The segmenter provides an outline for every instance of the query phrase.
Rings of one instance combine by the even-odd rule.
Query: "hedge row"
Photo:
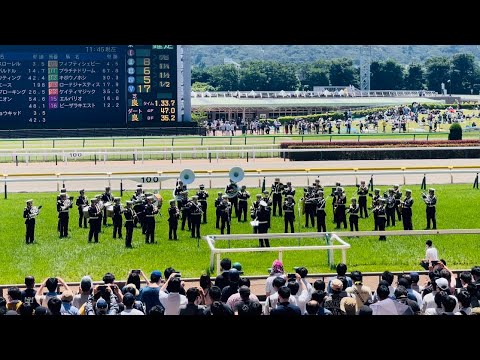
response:
[[[289,153],[285,155],[292,161],[299,161],[352,160],[370,160],[425,159],[439,159],[462,158],[480,158],[480,149],[476,148],[453,149],[437,148],[424,148],[422,149],[416,149],[397,151],[393,150],[371,151],[350,151],[347,149],[338,149],[338,151],[314,151],[294,153]]]
[[[429,148],[434,147],[447,147],[466,146],[464,147],[480,146],[480,140],[470,139],[464,140],[432,140],[428,141],[424,140],[420,141],[407,140],[409,141],[381,140],[360,142],[346,141],[335,141],[329,142],[328,140],[322,141],[291,142],[283,142],[279,145],[282,148],[294,149],[309,148],[365,148],[410,147],[425,147]]]

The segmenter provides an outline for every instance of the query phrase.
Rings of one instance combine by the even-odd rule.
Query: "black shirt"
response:
[[[25,306],[32,306],[34,309],[39,306],[39,305],[35,299],[35,297],[36,291],[33,289],[26,289],[21,292],[21,296],[22,301]]]

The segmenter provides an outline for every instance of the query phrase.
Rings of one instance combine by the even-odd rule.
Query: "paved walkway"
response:
[[[379,168],[388,167],[430,166],[434,165],[449,166],[478,165],[480,170],[480,159],[433,159],[411,160],[389,160],[327,161],[283,161],[283,159],[274,158],[272,159],[258,159],[248,162],[244,159],[222,159],[218,161],[198,160],[168,161],[156,160],[132,163],[128,161],[117,161],[97,162],[96,166],[93,162],[78,162],[60,163],[56,165],[49,163],[10,164],[1,164],[1,174],[23,174],[60,173],[65,174],[77,172],[119,172],[152,171],[152,175],[158,171],[181,171],[188,168],[194,171],[203,170],[228,170],[236,165],[246,169],[300,169],[328,167],[351,168],[378,166]],[[12,192],[49,191],[57,191],[57,183],[37,181],[34,188],[31,182],[8,183],[8,191]],[[84,187],[87,191],[101,190],[107,185],[107,181],[96,181],[71,181],[65,184],[68,190],[74,192]],[[344,185],[355,185],[355,175],[344,175],[340,177],[326,176],[321,176],[321,183],[328,187],[333,186],[338,180]],[[404,177],[400,175],[379,175],[374,177],[374,184],[383,185],[404,184]],[[441,175],[433,174],[427,176],[427,184],[450,184],[452,180],[449,174]],[[291,181],[294,187],[301,188],[307,185],[306,176],[284,178],[279,174],[282,182]],[[454,174],[453,183],[473,183],[476,174],[470,173],[466,174]],[[405,175],[405,184],[412,185],[421,183],[424,174],[416,174],[412,175]],[[258,187],[261,183],[261,179],[247,178],[239,183],[248,187]],[[228,183],[228,178],[223,179],[212,179],[211,188],[224,188]],[[124,181],[123,188],[128,191],[134,191],[137,181]],[[168,180],[161,183],[162,189],[173,189],[176,180]],[[197,188],[203,181],[208,189],[210,182],[205,179],[198,179],[189,187]],[[120,181],[111,180],[111,185],[115,192],[120,189]],[[158,189],[160,184],[144,184],[145,189]],[[273,178],[267,178],[267,188],[273,182]],[[309,176],[309,183],[314,182],[314,176]],[[358,179],[368,182],[369,177]],[[141,182],[140,177],[145,175],[139,175],[138,181]]]

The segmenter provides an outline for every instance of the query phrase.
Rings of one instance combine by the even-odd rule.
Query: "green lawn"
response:
[[[156,235],[157,244],[146,245],[139,229],[134,230],[134,249],[125,249],[123,240],[112,240],[112,227],[106,227],[100,237],[100,244],[87,244],[88,229],[78,228],[78,214],[75,206],[70,212],[70,239],[59,239],[56,230],[57,219],[55,193],[27,193],[11,194],[8,200],[0,200],[0,204],[4,210],[1,224],[0,283],[22,283],[25,275],[34,275],[38,280],[50,276],[60,276],[69,281],[79,281],[83,275],[89,274],[99,281],[105,272],[111,271],[120,279],[124,279],[129,269],[141,268],[147,273],[155,269],[163,270],[172,265],[187,277],[198,277],[209,265],[209,251],[203,240],[197,250],[197,240],[190,238],[189,232],[179,230],[179,241],[169,241],[166,211],[166,204],[171,197],[171,190],[164,190],[161,194],[166,201],[157,220]],[[365,271],[403,270],[420,269],[418,262],[424,255],[424,243],[427,238],[418,236],[390,238],[384,243],[375,238],[356,238],[344,239],[353,246],[347,253],[348,268]],[[437,186],[438,205],[437,210],[438,229],[459,228],[479,228],[477,205],[480,199],[480,191],[471,189],[471,184]],[[480,235],[432,237],[441,258],[445,259],[451,268],[467,268],[480,263],[480,252],[477,247]],[[311,252],[284,252],[284,261],[287,268],[303,265],[308,267],[310,272],[329,272],[325,251]],[[248,275],[264,275],[278,253],[231,254],[232,260],[241,262]],[[33,198],[36,205],[44,205],[36,226],[36,244],[28,245],[24,243],[25,226],[22,217],[24,203],[27,198]],[[416,230],[425,228],[425,206],[421,200],[419,186],[411,186],[414,193],[413,223]],[[208,224],[200,226],[202,234],[217,234],[213,203],[216,190],[209,190]],[[250,223],[238,223],[235,218],[232,222],[232,233],[252,233]],[[327,199],[327,230],[333,231],[331,199]],[[268,232],[283,232],[283,219],[272,218],[272,229]],[[373,230],[373,217],[360,220],[360,230]],[[297,245],[297,238],[272,241],[272,245]],[[234,247],[257,246],[257,240],[231,242]],[[297,231],[316,231],[311,228],[305,230],[303,216],[298,229],[298,218],[295,224]],[[323,243],[323,240],[305,239],[302,244]],[[357,188],[347,188],[347,197],[351,197]],[[340,251],[335,251],[336,262],[341,260]],[[398,221],[394,229],[399,230],[403,227]],[[250,189],[253,198],[259,189]],[[303,192],[297,189],[297,202]],[[123,204],[130,196],[125,194],[122,200]],[[388,188],[381,187],[382,193]],[[89,198],[96,194],[88,193]]]

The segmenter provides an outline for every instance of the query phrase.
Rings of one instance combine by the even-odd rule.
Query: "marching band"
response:
[[[347,213],[349,218],[350,231],[359,231],[359,218],[368,218],[370,210],[373,214],[375,231],[385,231],[386,227],[395,226],[396,216],[402,221],[404,230],[413,230],[412,211],[414,202],[411,189],[406,189],[403,199],[399,185],[394,185],[381,196],[378,187],[371,194],[365,181],[361,181],[348,207],[345,190],[338,182],[329,195],[324,197],[324,188],[316,178],[314,183],[304,188],[304,193],[298,205],[298,215],[305,214],[305,228],[316,226],[317,232],[327,232],[326,219],[326,204],[328,197],[332,197],[333,213],[333,221],[337,229],[347,229]],[[79,216],[78,223],[80,228],[85,227],[88,221],[90,228],[87,241],[98,243],[102,224],[107,225],[107,217],[111,217],[113,222],[113,238],[123,239],[122,226],[126,228],[125,247],[132,248],[133,228],[140,222],[146,245],[155,243],[155,217],[161,210],[162,199],[159,194],[144,193],[142,185],[138,184],[134,194],[124,208],[119,197],[114,197],[109,186],[103,194],[94,196],[89,202],[83,189],[79,191],[79,195],[75,202]],[[195,196],[189,198],[187,187],[194,179],[193,171],[186,169],[181,175],[173,191],[168,210],[169,240],[178,240],[177,229],[181,218],[181,231],[187,225],[192,238],[201,239],[201,224],[207,223],[208,193],[205,189],[205,184],[201,184]],[[275,178],[270,190],[256,195],[250,206],[250,216],[253,234],[266,234],[271,226],[271,215],[278,215],[284,218],[284,233],[294,233],[296,216],[295,190],[290,181],[284,185],[279,178]],[[230,175],[230,181],[224,192],[218,192],[214,202],[216,218],[216,227],[223,234],[231,234],[232,208],[239,222],[246,222],[248,206],[251,196],[245,185],[240,186],[236,183],[242,180],[244,175],[242,168],[235,168],[235,172]],[[58,229],[61,239],[68,236],[69,211],[73,204],[73,197],[68,196],[65,188],[57,197]],[[41,207],[33,207],[33,198],[27,201],[23,216],[26,226],[26,244],[34,243],[35,219]],[[426,206],[427,229],[436,229],[436,209],[437,199],[434,189],[430,188],[427,194],[423,193],[422,198]],[[269,239],[264,236],[259,240],[259,247],[270,246]],[[371,208],[367,208],[367,196],[372,198]],[[386,236],[380,236],[379,240],[386,240]]]

